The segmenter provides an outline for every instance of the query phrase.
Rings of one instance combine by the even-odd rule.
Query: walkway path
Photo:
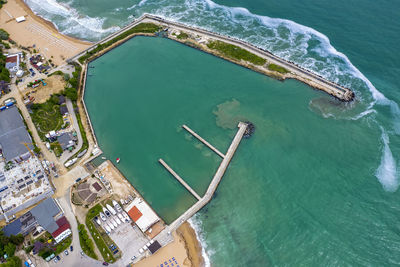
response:
[[[173,170],[164,160],[160,159],[159,160],[160,164],[161,164],[177,179],[191,194],[197,198],[197,200],[200,200],[201,198],[184,180],[174,171]]]
[[[69,115],[71,116],[72,120],[73,127],[77,134],[78,139],[78,143],[72,151],[67,151],[69,150],[64,151],[61,157],[60,158],[60,162],[63,164],[71,157],[80,150],[83,144],[83,140],[82,137],[77,118],[76,117],[75,111],[73,107],[72,101],[69,99],[66,100],[66,105],[68,109]]]
[[[222,158],[223,158],[226,156],[222,153],[217,149],[200,136],[195,132],[188,127],[189,126],[183,125],[182,127],[199,140],[204,144],[207,146],[216,153]]]
[[[247,124],[240,122],[238,126],[239,129],[234,138],[225,156],[215,174],[207,190],[205,195],[196,203],[191,207],[183,214],[173,222],[169,225],[158,235],[156,239],[161,243],[159,244],[165,245],[170,239],[171,233],[177,229],[182,224],[190,218],[196,213],[210,201],[220,182],[238,146],[239,145],[247,127]]]

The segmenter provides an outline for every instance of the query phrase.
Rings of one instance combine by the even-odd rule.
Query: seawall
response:
[[[68,62],[77,61],[79,58],[99,45],[111,40],[115,37],[144,22],[157,24],[170,31],[184,32],[192,36],[198,37],[189,40],[192,42],[186,42],[186,40],[181,40],[172,35],[166,36],[171,39],[199,49],[206,52],[253,70],[281,80],[288,79],[296,79],[312,87],[323,91],[342,101],[352,101],[354,98],[354,93],[350,89],[328,80],[319,75],[296,64],[281,58],[264,49],[238,39],[222,35],[199,28],[193,27],[176,22],[163,19],[163,18],[149,14],[144,14],[138,19],[123,28],[119,31],[112,34],[71,58],[67,60]],[[220,41],[237,46],[266,60],[268,64],[275,64],[288,70],[289,72],[284,74],[274,71],[269,70],[266,63],[262,66],[258,66],[242,60],[236,60],[225,56],[215,50],[209,49],[205,44],[198,40],[202,38],[211,41]],[[115,46],[113,45],[88,60],[92,60]],[[117,43],[122,43],[139,34],[134,34]]]

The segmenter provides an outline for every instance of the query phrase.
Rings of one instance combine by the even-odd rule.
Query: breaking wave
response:
[[[390,150],[388,132],[400,135],[400,109],[397,103],[389,99],[381,92],[354,66],[346,55],[338,51],[332,46],[328,37],[314,29],[289,20],[257,15],[242,7],[229,7],[218,4],[210,0],[136,0],[135,4],[127,8],[118,9],[121,15],[125,17],[125,24],[133,17],[138,17],[144,13],[153,13],[171,20],[202,28],[241,39],[268,50],[287,60],[292,61],[330,80],[341,84],[354,90],[360,105],[364,107],[357,116],[352,115],[351,119],[357,120],[375,112],[374,105],[386,106],[392,114],[392,123],[394,131],[388,131],[382,128],[384,145],[381,164],[375,173],[381,182],[386,181],[382,186],[386,187],[387,181],[396,181],[396,163]],[[75,3],[61,4],[54,0],[25,0],[32,10],[47,19],[53,21],[62,33],[92,40],[97,40],[119,29],[119,26],[104,27],[107,18],[93,17],[80,13],[72,7]],[[333,113],[327,112],[326,117],[334,117]],[[116,13],[115,9],[110,11],[110,17],[112,12]],[[375,117],[379,126],[378,116]]]
[[[399,185],[398,173],[395,160],[389,146],[389,137],[384,129],[381,127],[382,134],[381,137],[383,144],[383,152],[380,164],[375,174],[379,181],[382,185],[385,190],[390,192],[394,192],[398,189]]]
[[[70,6],[71,3],[59,3],[54,0],[25,0],[26,4],[32,9],[32,11],[45,19],[51,21],[60,32],[64,34],[73,36],[81,39],[90,40],[99,39],[104,36],[120,29],[120,26],[114,26],[104,29],[104,23],[107,18],[91,17],[85,14],[81,14],[75,9]]]
[[[197,218],[198,216],[197,214],[188,220],[188,221],[191,227],[195,230],[196,236],[199,241],[201,245],[202,252],[202,256],[204,260],[204,266],[206,267],[210,267],[211,265],[210,259],[207,253],[207,243],[206,243],[202,233],[201,221]],[[212,252],[209,251],[210,254],[212,254]]]

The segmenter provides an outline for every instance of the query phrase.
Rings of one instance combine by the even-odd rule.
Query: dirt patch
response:
[[[50,95],[60,93],[63,91],[66,84],[63,77],[59,75],[54,75],[50,77],[49,77],[44,80],[46,84],[46,86],[44,86],[41,82],[40,86],[37,87],[33,89],[28,87],[23,93],[25,97],[26,96],[34,97],[34,99],[33,103],[43,103],[48,99]]]

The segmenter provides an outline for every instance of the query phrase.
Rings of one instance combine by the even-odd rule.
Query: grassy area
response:
[[[232,59],[241,60],[247,61],[256,65],[264,65],[266,62],[266,60],[248,51],[237,46],[220,41],[212,41],[207,44],[207,47],[211,49],[216,50],[225,56]]]
[[[188,34],[183,32],[182,32],[176,37],[179,39],[187,39],[188,38]]]
[[[269,64],[268,67],[269,70],[278,72],[284,74],[289,72],[286,68],[279,66],[275,64]]]
[[[55,252],[56,255],[60,254],[60,253],[69,248],[72,242],[72,238],[71,236],[69,237],[58,244],[57,244]]]
[[[56,157],[60,157],[62,155],[63,151],[61,146],[59,142],[57,141],[55,142],[54,142],[50,144],[50,148],[52,149],[56,156]]]
[[[79,235],[80,245],[84,253],[90,257],[97,260],[98,258],[98,257],[94,250],[94,246],[93,242],[89,237],[86,229],[84,225],[83,224],[79,224],[78,227]]]
[[[113,243],[112,241],[106,233],[101,234],[97,229],[94,224],[92,220],[95,216],[99,214],[100,211],[102,211],[102,207],[99,203],[92,208],[88,211],[88,213],[86,217],[86,225],[94,240],[97,246],[105,261],[111,263],[115,262],[115,258],[114,258],[113,254],[107,245]]]
[[[123,39],[135,33],[154,33],[160,30],[162,28],[161,27],[155,24],[151,23],[142,23],[138,25],[121,34],[107,42],[103,44],[99,44],[96,48],[89,51],[78,59],[80,63],[84,62],[93,55],[102,50]]]
[[[31,118],[37,129],[38,133],[42,140],[46,140],[45,136],[49,131],[62,129],[61,128],[63,124],[63,119],[59,109],[58,100],[58,96],[52,95],[49,100],[44,103],[38,104],[33,104],[31,108],[32,111]]]

